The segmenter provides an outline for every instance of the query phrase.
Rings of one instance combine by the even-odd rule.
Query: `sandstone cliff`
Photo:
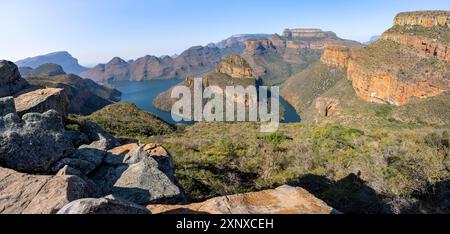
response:
[[[410,102],[414,98],[425,98],[438,95],[450,89],[450,80],[449,51],[450,31],[443,19],[450,17],[450,12],[421,12],[401,13],[396,17],[394,27],[384,33],[381,39],[365,48],[340,48],[332,47],[325,49],[321,62],[332,67],[347,68],[347,77],[351,80],[356,93],[363,99],[369,102],[382,103],[388,103],[396,105],[402,105]]]

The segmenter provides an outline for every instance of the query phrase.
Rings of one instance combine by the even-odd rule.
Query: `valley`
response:
[[[177,56],[146,56],[130,61],[117,57],[91,68],[84,68],[68,52],[60,52],[13,62],[0,60],[0,213],[33,214],[337,214],[450,214],[450,11],[419,11],[400,13],[394,18],[392,27],[366,44],[338,37],[336,33],[313,28],[286,29],[280,34],[240,34],[216,43],[191,47]],[[225,86],[260,87],[280,87],[281,122],[277,131],[266,134],[260,130],[264,122],[235,121],[231,122],[174,122],[170,112],[177,99],[170,96],[175,86],[181,84],[189,91],[195,90],[195,77],[200,77],[199,91],[215,86],[225,90]],[[232,95],[233,104],[242,104],[246,108],[263,102],[262,97],[253,103],[249,96]],[[202,108],[207,102],[201,99]]]

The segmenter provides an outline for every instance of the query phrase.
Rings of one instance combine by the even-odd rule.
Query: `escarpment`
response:
[[[420,26],[428,28],[439,26],[446,27],[450,28],[450,11],[417,11],[415,12],[407,12],[401,13],[396,16],[394,20],[394,25],[405,26]]]
[[[385,32],[380,40],[364,48],[351,48],[329,47],[324,52],[320,62],[332,67],[347,69],[347,78],[352,81],[353,87],[359,97],[368,102],[381,103],[388,103],[396,105],[403,105],[409,103],[415,98],[424,98],[436,96],[450,89],[450,46],[450,31],[443,19],[450,16],[450,12],[423,12],[401,13],[396,17],[394,27]]]

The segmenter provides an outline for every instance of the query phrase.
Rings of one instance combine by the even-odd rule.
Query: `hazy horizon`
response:
[[[247,1],[227,0],[208,1],[204,0],[183,1],[179,0],[151,1],[137,0],[131,1],[81,0],[77,1],[47,0],[36,1],[30,0],[3,1],[0,10],[0,22],[6,23],[2,27],[5,31],[0,40],[1,59],[7,59],[13,61],[57,51],[69,51],[83,66],[92,66],[99,63],[104,63],[117,56],[127,60],[149,55],[157,56],[178,54],[192,46],[203,45],[225,39],[233,35],[258,33],[279,34],[286,28],[318,28],[336,33],[339,37],[363,42],[391,27],[393,18],[398,12],[418,10],[450,10],[449,0],[432,0],[428,1],[412,0],[399,0],[394,4],[389,0],[370,1],[352,0],[337,1],[324,0],[316,1],[282,0],[275,3],[264,0],[251,0]]]

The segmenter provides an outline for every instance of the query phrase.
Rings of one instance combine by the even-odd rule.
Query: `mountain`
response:
[[[74,74],[64,74],[62,75],[50,76],[30,77],[26,78],[27,82],[31,85],[31,90],[46,88],[58,88],[63,89],[68,98],[69,103],[68,106],[68,113],[87,115],[92,113],[104,107],[114,103],[120,101],[121,97],[121,93],[115,89],[100,85],[93,81],[88,79],[84,79]]]
[[[30,67],[21,67],[20,66],[19,71],[23,78],[30,77],[52,76],[53,76],[66,74],[62,67],[57,64],[47,63],[41,65],[34,69]]]
[[[319,60],[324,48],[331,45],[356,46],[360,45],[358,42],[342,39],[332,32],[326,32],[319,29],[286,29],[281,36],[277,34],[271,35],[267,38],[263,39],[250,39],[245,42],[245,49],[242,55],[249,63],[251,67],[255,70],[257,76],[261,78],[264,84],[271,85],[281,84],[291,76],[301,71],[314,62]]]
[[[237,55],[229,55],[221,60],[221,61],[217,66],[215,70],[207,74],[203,77],[203,88],[210,86],[217,86],[225,90],[226,86],[236,85],[240,85],[244,87],[253,86],[257,86],[257,78],[254,74],[254,72],[247,62],[241,57]],[[162,110],[170,112],[173,104],[178,100],[171,98],[172,88],[157,97],[154,102],[154,106]],[[192,90],[194,90],[194,81],[193,77],[188,76],[181,84],[182,85],[188,87]],[[246,102],[246,100],[234,100],[237,102]]]
[[[450,120],[445,112],[449,110],[450,72],[450,57],[449,48],[450,36],[449,23],[441,19],[450,17],[450,12],[440,11],[431,12],[424,11],[403,13],[396,15],[394,26],[383,34],[379,40],[366,47],[331,46],[326,48],[320,60],[316,62],[303,71],[289,78],[283,85],[281,92],[285,99],[295,107],[305,121],[315,121],[326,118],[326,122],[333,122],[359,124],[363,126],[390,124],[394,121],[411,123],[450,124]]]
[[[144,57],[128,62],[116,57],[106,64],[100,64],[95,67],[80,74],[82,77],[91,79],[98,82],[105,82],[121,80],[139,80],[162,79],[183,78],[189,75],[203,75],[214,69],[220,61],[222,55],[220,49],[215,46],[194,46],[183,52],[175,58],[168,56],[157,57],[148,55]]]
[[[34,69],[41,65],[49,63],[57,64],[63,67],[64,70],[69,73],[78,74],[88,69],[79,64],[77,59],[73,57],[68,52],[62,51],[60,52],[56,52],[44,55],[33,57],[28,58],[15,62],[16,65],[20,67],[30,67]]]
[[[369,45],[373,43],[382,37],[379,35],[375,35],[377,36],[372,36],[369,40],[369,41],[362,43],[365,45]]]
[[[200,76],[205,75],[214,70],[221,60],[229,55],[242,55],[265,84],[271,85],[283,83],[289,76],[302,70],[313,62],[318,60],[324,48],[328,45],[361,45],[357,42],[341,39],[332,32],[325,32],[319,29],[286,29],[282,36],[265,34],[243,34],[233,36],[217,43],[211,43],[206,46],[195,46],[188,49],[176,57],[162,56],[164,57],[146,56],[133,61],[126,62],[121,59],[116,58],[106,64],[101,64],[80,74],[82,77],[91,79],[100,82],[105,82],[117,80],[138,80],[184,78],[188,76]]]

